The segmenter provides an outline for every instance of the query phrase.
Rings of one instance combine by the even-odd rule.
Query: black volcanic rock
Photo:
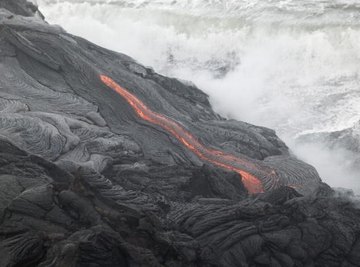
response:
[[[234,200],[239,200],[247,196],[247,192],[238,175],[234,173],[230,173],[221,169],[215,168],[211,166],[205,165],[201,168],[195,170],[192,176],[189,181],[188,186],[185,190],[190,192],[193,198],[194,197],[216,198]]]
[[[0,8],[6,9],[11,12],[18,15],[27,16],[27,17],[34,16],[38,10],[37,6],[26,0],[15,0],[17,1],[9,0],[1,0],[0,3]]]
[[[322,184],[315,169],[290,155],[286,146],[272,130],[222,118],[212,110],[206,95],[193,86],[160,75],[124,55],[104,49],[68,33],[56,26],[49,25],[36,15],[37,9],[25,1],[0,1],[0,99],[0,266],[268,266],[359,266],[360,242],[360,213],[357,204],[346,196],[337,196],[327,185]],[[107,75],[126,88],[154,111],[171,119],[186,129],[208,148],[236,156],[264,169],[271,169],[276,180],[264,179],[265,193],[250,195],[238,173],[214,165],[200,157],[163,128],[139,118],[126,100],[103,83],[98,75]]]

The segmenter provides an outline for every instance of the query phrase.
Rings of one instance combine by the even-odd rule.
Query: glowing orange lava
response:
[[[250,193],[259,193],[264,191],[263,186],[260,180],[250,173],[237,166],[242,166],[247,169],[257,171],[257,165],[247,160],[239,158],[218,150],[208,148],[201,144],[194,136],[178,123],[164,116],[149,109],[145,104],[132,94],[107,76],[104,75],[100,75],[101,81],[124,98],[134,110],[138,116],[142,119],[160,127],[165,130],[173,136],[180,142],[201,159],[222,168],[236,172],[242,176],[244,185]]]

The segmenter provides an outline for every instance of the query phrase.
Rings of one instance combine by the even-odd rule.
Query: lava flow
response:
[[[253,170],[254,172],[259,171],[256,165],[250,161],[238,158],[234,156],[218,150],[208,148],[203,145],[189,132],[176,122],[162,115],[151,110],[141,101],[135,96],[107,76],[103,75],[100,75],[102,82],[119,94],[126,100],[140,118],[162,128],[172,135],[190,150],[203,160],[225,169],[237,172],[242,176],[244,185],[250,193],[259,193],[264,191],[262,183],[258,178],[241,168],[233,165],[238,165],[243,166],[247,169]]]

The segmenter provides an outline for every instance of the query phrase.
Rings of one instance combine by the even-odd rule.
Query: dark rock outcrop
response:
[[[29,17],[34,16],[38,13],[39,13],[38,7],[32,3],[27,1],[28,0],[15,0],[17,1],[9,0],[1,0],[0,3],[0,8],[6,9],[12,13],[23,16]]]
[[[338,196],[326,185],[322,183],[314,168],[290,155],[286,146],[272,130],[222,118],[212,111],[206,95],[193,86],[160,75],[124,55],[104,49],[46,23],[36,14],[37,10],[25,1],[0,1],[0,107],[0,266],[253,266],[359,266],[360,240],[360,214],[357,204],[346,196]],[[165,130],[139,118],[129,104],[120,96],[103,84],[99,78],[100,73],[111,76],[154,111],[174,120],[194,135],[207,147],[245,159],[253,164],[274,170],[275,183],[264,184],[265,193],[253,195],[248,193],[239,174],[204,161]]]

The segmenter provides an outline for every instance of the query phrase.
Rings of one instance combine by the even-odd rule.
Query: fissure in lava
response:
[[[239,158],[221,151],[209,148],[206,147],[197,140],[193,135],[177,122],[149,109],[144,103],[109,77],[105,75],[100,75],[102,82],[123,97],[129,104],[140,118],[162,128],[173,136],[186,147],[201,159],[222,168],[236,172],[242,176],[243,183],[250,193],[259,193],[264,191],[261,181],[256,177],[250,173],[235,165],[245,166],[247,169],[255,171],[254,173],[259,172],[257,165],[247,160]]]

